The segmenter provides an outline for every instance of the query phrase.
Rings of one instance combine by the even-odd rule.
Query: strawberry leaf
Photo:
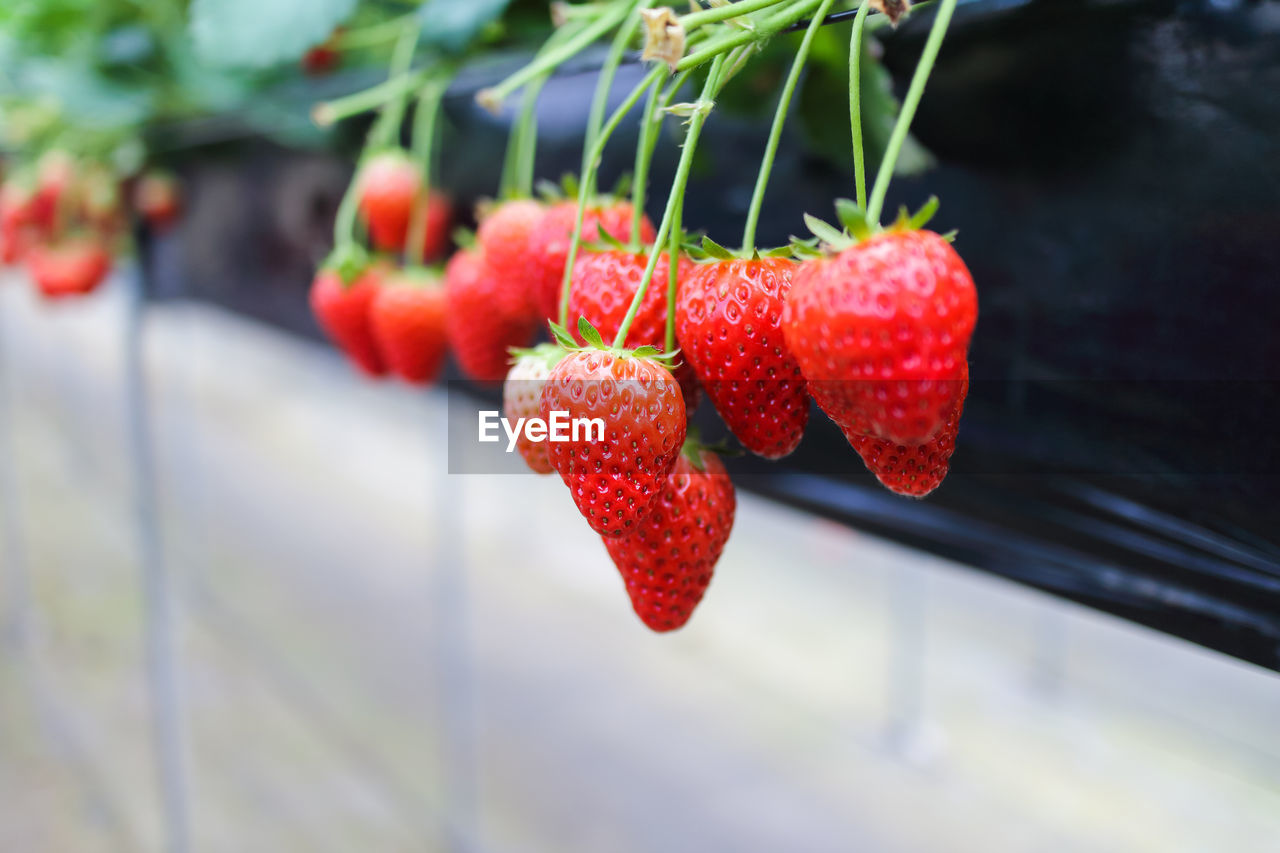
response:
[[[192,0],[190,11],[190,31],[198,56],[209,65],[260,68],[299,58],[310,48],[325,41],[336,27],[351,15],[358,0],[276,0],[267,4],[257,0]]]
[[[420,23],[423,44],[443,51],[456,54],[464,52],[482,31],[487,26],[501,17],[511,0],[469,0],[463,3],[456,0],[426,0],[419,8],[417,14]]]

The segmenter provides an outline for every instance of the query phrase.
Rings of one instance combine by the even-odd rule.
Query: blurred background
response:
[[[321,338],[305,299],[367,124],[357,119],[323,132],[309,120],[311,105],[375,85],[384,74],[377,28],[412,13],[431,24],[423,51],[455,52],[463,67],[447,98],[439,177],[464,225],[474,201],[493,192],[515,104],[495,118],[470,97],[520,65],[546,28],[545,3],[444,3],[155,3],[20,0],[0,11],[0,121],[11,171],[33,150],[76,143],[123,173],[159,164],[183,186],[183,217],[163,232],[140,221],[102,290],[72,304],[41,301],[21,266],[0,271],[0,787],[2,851],[464,850],[469,851],[1273,851],[1280,831],[1280,554],[1275,445],[1280,205],[1280,2],[963,2],[926,95],[890,206],[942,196],[937,230],[953,229],[982,295],[971,394],[950,479],[925,503],[881,492],[834,429],[818,417],[797,456],[770,468],[734,459],[739,516],[706,602],[685,630],[655,637],[635,620],[603,547],[548,479],[449,472],[448,424],[470,424],[492,393],[451,378],[428,393],[362,379]],[[779,243],[851,191],[843,100],[848,23],[824,28],[781,147],[760,241]],[[745,214],[775,95],[800,35],[778,37],[712,116],[689,195],[686,223],[730,242]],[[550,81],[539,103],[539,176],[575,171],[598,53]],[[865,60],[883,100],[868,103],[869,143],[880,147],[929,26],[927,9],[896,31],[877,29]],[[605,161],[603,187],[630,168],[635,126],[628,121]],[[676,157],[673,134],[658,150],[650,212],[659,215]],[[306,57],[347,32],[336,61],[317,70]],[[618,75],[616,103],[642,73],[631,63]],[[712,436],[725,433],[706,406],[699,415]]]

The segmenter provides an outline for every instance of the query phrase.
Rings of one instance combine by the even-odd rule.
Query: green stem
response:
[[[834,0],[822,0],[807,29],[793,62],[787,79],[783,87],[758,175],[747,217],[742,240],[742,252],[748,255],[755,250],[755,238],[759,218],[781,135],[784,128],[791,101],[816,33],[826,16]]]
[[[852,26],[849,59],[849,104],[855,175],[856,201],[859,209],[866,210],[867,200],[865,157],[861,111],[861,85],[862,39],[865,22],[870,6],[870,0],[862,0],[861,4]]]
[[[322,127],[331,125],[342,119],[377,108],[398,97],[420,86],[426,78],[427,71],[418,71],[387,80],[382,83],[365,90],[330,101],[318,104],[313,111],[313,121]]]
[[[517,197],[531,197],[535,174],[535,166],[538,136],[537,105],[540,93],[549,76],[543,75],[530,83],[525,90],[521,121],[522,126],[517,161],[517,170],[513,189]]]
[[[407,23],[416,22],[417,12],[413,12],[356,30],[343,32],[332,39],[332,47],[342,51],[364,48],[379,45],[398,38],[402,29]]]
[[[557,49],[540,56],[496,85],[482,93],[484,102],[493,104],[500,103],[510,94],[538,76],[552,71],[565,61],[581,52],[585,47],[622,21],[630,10],[630,0],[625,4],[609,8],[599,19],[583,27],[583,29]]]
[[[631,243],[638,245],[644,216],[644,208],[647,201],[647,189],[648,177],[663,121],[659,110],[664,111],[683,88],[691,72],[682,72],[674,77],[660,98],[647,104],[640,142],[637,151],[637,163],[633,183]],[[657,98],[659,88],[654,88],[653,95]]]
[[[599,74],[588,116],[586,134],[584,142],[582,170],[585,175],[588,156],[602,125],[609,95],[617,72],[627,47],[642,22],[637,10],[650,7],[655,0],[627,0],[629,4],[626,14],[629,18],[617,32]]]
[[[388,146],[394,140],[398,143],[407,102],[408,89],[386,104],[374,127],[371,132],[368,147],[375,149]],[[421,29],[415,25],[403,31],[393,50],[388,76],[389,80],[403,77],[408,74]]]
[[[682,209],[685,189],[699,138],[720,83],[721,73],[725,63],[725,55],[717,55],[713,62],[699,100],[699,107],[692,115],[662,221],[655,240],[655,248],[650,252],[644,275],[613,342],[615,348],[623,347],[630,328],[640,308],[655,271],[659,255],[658,247],[664,245],[671,233],[678,211]]]
[[[683,234],[682,223],[683,193],[681,202],[674,215],[672,228],[668,241],[668,250],[669,268],[667,288],[665,333],[664,338],[664,352],[672,352],[676,349],[675,334],[675,307],[678,294],[679,274],[679,259]],[[658,253],[655,245],[654,254]]]
[[[739,0],[723,6],[716,7],[687,14],[679,18],[680,25],[688,32],[705,25],[723,20],[748,14],[778,4],[784,0]]]
[[[878,225],[888,188],[897,160],[939,52],[950,20],[958,0],[942,0],[931,27],[927,42],[917,65],[907,94],[904,99],[878,172],[867,209],[867,222],[873,226]]]
[[[415,111],[412,143],[415,161],[420,164],[422,192],[414,207],[406,247],[407,263],[411,265],[421,264],[424,260],[432,175],[432,156],[436,133],[436,127],[442,100],[448,84],[446,79],[438,79],[428,83],[421,92]]]
[[[622,120],[634,107],[642,96],[650,87],[657,86],[666,74],[666,66],[657,66],[650,71],[613,113],[597,137],[589,152],[588,165],[580,177],[576,216],[562,281],[558,315],[558,320],[562,326],[566,325],[573,267],[580,247],[586,207],[594,191],[595,176],[605,145]]]
[[[656,110],[661,93],[661,86],[653,86],[647,99],[641,121],[641,130],[637,145],[633,176],[632,201],[633,205],[630,241],[634,246],[639,244],[647,191],[648,173],[654,150],[650,140],[656,136],[654,126]]]
[[[738,47],[763,41],[780,30],[795,23],[810,14],[822,0],[795,0],[788,7],[774,15],[765,17],[750,28],[745,28],[740,31],[727,36],[709,39],[703,47],[696,51],[687,55],[676,64],[676,71],[682,71],[701,66],[712,58]]]

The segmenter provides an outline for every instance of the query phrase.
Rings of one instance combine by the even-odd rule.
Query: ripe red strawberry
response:
[[[371,377],[381,377],[387,372],[377,346],[370,320],[370,308],[381,286],[387,270],[379,265],[373,265],[361,272],[348,285],[336,269],[322,269],[313,280],[310,296],[311,308],[319,324],[329,337],[363,373]]]
[[[544,206],[535,200],[523,199],[500,203],[492,208],[481,221],[477,233],[477,242],[493,275],[525,305],[524,310],[531,316],[536,314],[535,302],[537,289],[541,283],[541,269],[533,260],[531,237],[544,214]]]
[[[809,400],[803,375],[787,347],[780,324],[796,263],[782,258],[722,259],[700,266],[682,282],[676,306],[676,330],[682,354],[696,372],[713,404],[732,432],[749,451],[766,458],[778,459],[796,450],[808,421]]]
[[[370,240],[377,249],[395,252],[403,250],[415,202],[422,188],[421,173],[417,165],[402,151],[386,151],[373,156],[361,169],[357,179],[359,183],[359,211],[368,229]]]
[[[447,349],[445,329],[446,295],[436,275],[422,271],[399,271],[387,276],[373,299],[370,309],[370,323],[382,360],[392,373],[412,384],[425,385],[435,380],[442,369]]]
[[[565,354],[561,347],[551,344],[543,344],[531,350],[518,351],[515,363],[508,372],[503,388],[503,412],[508,421],[515,424],[521,419],[541,417],[541,400],[542,390],[554,367]],[[517,437],[517,448],[532,471],[541,474],[551,474],[554,470],[548,450],[549,442],[532,442],[522,430]]]
[[[867,430],[871,436],[908,447],[925,443],[939,432],[958,398],[959,380],[977,317],[977,295],[972,279],[962,260],[944,239],[930,231],[893,230],[868,238],[832,256],[803,264],[794,277],[782,321],[787,343],[820,407],[843,429]]]
[[[538,326],[520,295],[504,284],[490,269],[483,254],[475,249],[463,249],[454,254],[446,269],[447,318],[446,326],[449,343],[463,372],[473,380],[484,382],[500,382],[506,375],[509,362],[509,349],[529,346]]]
[[[576,219],[577,201],[565,200],[549,206],[533,233],[531,240],[531,250],[542,268],[541,277],[542,281],[536,300],[540,316],[544,318],[557,318],[564,272]],[[619,201],[590,207],[583,214],[582,242],[597,241],[601,229],[614,238],[625,243],[630,237],[633,207],[629,202]],[[648,216],[643,216],[639,241],[647,246],[656,239],[656,231]]]
[[[599,419],[604,423],[603,441],[591,441],[584,432],[577,441],[549,442],[550,459],[569,489],[578,508],[596,532],[609,538],[632,532],[645,515],[678,460],[686,433],[686,415],[678,384],[668,370],[650,357],[605,349],[590,348],[573,351],[557,364],[542,391],[540,413],[550,423],[554,413],[565,412],[570,422],[578,418]]]
[[[167,230],[176,222],[180,214],[180,194],[176,179],[168,173],[152,171],[143,175],[134,187],[133,200],[134,208],[147,222],[150,227],[157,231]]]
[[[959,424],[968,390],[968,370],[966,365],[959,387],[959,398],[947,416],[941,429],[933,438],[921,445],[908,447],[845,430],[846,436],[870,470],[885,487],[900,495],[921,498],[938,488],[948,473],[950,459],[954,451]]]
[[[575,264],[569,306],[569,317],[572,322],[583,316],[599,331],[606,342],[613,342],[642,279],[648,259],[647,253],[616,249],[589,253],[580,256]],[[662,349],[665,340],[667,291],[669,264],[665,251],[659,258],[653,279],[630,329],[624,345],[628,347],[652,346]],[[678,276],[683,280],[694,271],[694,264],[682,256],[679,260]]]
[[[715,566],[731,533],[736,507],[735,489],[719,458],[713,453],[687,444],[646,517],[628,534],[602,540],[624,581],[635,612],[648,627],[656,632],[673,631],[686,624],[710,584]]]
[[[28,251],[26,261],[29,272],[42,296],[51,300],[87,294],[95,290],[110,271],[111,261],[110,256],[100,240],[93,237],[76,237],[57,243],[35,245]]]

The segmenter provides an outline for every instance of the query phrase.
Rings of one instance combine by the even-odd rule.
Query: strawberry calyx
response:
[[[668,369],[673,370],[676,365],[675,359],[679,352],[679,349],[663,353],[657,347],[646,345],[632,349],[606,345],[598,330],[584,317],[580,317],[578,323],[578,333],[586,345],[579,345],[564,327],[553,321],[549,321],[549,328],[559,347],[566,353],[591,350],[606,352],[617,358],[644,358],[658,362]]]
[[[369,252],[361,246],[353,242],[347,242],[339,245],[329,254],[321,265],[321,270],[336,272],[345,287],[349,286],[370,266],[372,259]]]
[[[696,243],[691,236],[687,236],[683,242],[684,252],[692,260],[699,263],[706,263],[727,260],[760,260],[764,258],[789,258],[793,256],[793,248],[790,244],[779,247],[767,249],[754,248],[749,251],[742,249],[732,250],[723,246],[704,234]]]
[[[443,269],[437,266],[410,265],[397,270],[385,280],[385,285],[393,287],[399,286],[420,289],[437,289],[443,286]]]
[[[568,354],[566,349],[562,346],[554,343],[544,342],[530,348],[513,347],[508,350],[512,363],[528,358],[536,359],[542,362],[548,371],[553,368]]]
[[[933,218],[939,208],[939,199],[932,195],[913,215],[905,206],[900,208],[898,217],[888,226],[870,225],[867,220],[866,212],[850,199],[838,199],[835,204],[838,219],[841,229],[809,214],[803,215],[806,225],[814,236],[810,239],[793,238],[789,250],[800,259],[817,257],[829,252],[838,252],[851,247],[882,233],[899,233],[920,230]],[[955,232],[950,232],[943,238],[952,241]]]

